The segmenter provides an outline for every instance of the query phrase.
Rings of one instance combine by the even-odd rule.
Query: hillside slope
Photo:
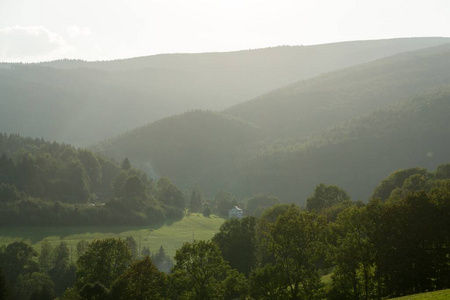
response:
[[[183,193],[167,178],[155,183],[142,172],[131,167],[129,161],[125,160],[119,165],[103,156],[84,149],[76,149],[70,145],[47,142],[41,139],[24,138],[18,135],[0,134],[0,226],[23,225],[51,225],[58,226],[77,225],[143,225],[158,224],[170,219],[182,218],[185,202]]]
[[[153,177],[168,176],[178,185],[185,189],[189,189],[194,186],[200,186],[207,192],[215,192],[221,189],[240,190],[237,184],[235,171],[242,162],[242,155],[261,138],[255,127],[236,118],[208,111],[192,111],[179,115],[166,118],[143,127],[138,128],[123,135],[103,142],[94,147],[95,150],[119,160],[128,157],[134,165],[147,172]]]
[[[337,69],[355,65],[402,52],[439,45],[450,41],[444,38],[410,38],[402,39],[348,42],[313,46],[281,47],[224,53],[182,54],[161,55],[105,62],[60,61],[38,64],[1,64],[0,69],[0,127],[3,131],[71,143],[80,146],[85,146],[170,115],[178,114],[193,109],[223,109],[279,87]]]
[[[450,86],[442,86],[404,102],[343,123],[304,143],[281,149],[253,159],[243,166],[245,174],[241,180],[246,182],[251,192],[263,192],[277,195],[286,201],[293,201],[304,204],[316,185],[320,183],[335,184],[345,189],[355,199],[367,200],[376,184],[396,169],[404,169],[418,166],[433,169],[438,165],[450,161],[450,117]]]
[[[315,133],[353,117],[381,108],[431,87],[450,82],[450,44],[433,48],[400,54],[373,62],[333,72],[287,86],[225,110],[224,112],[253,123],[269,136],[276,138],[302,138],[308,134]]]
[[[347,189],[353,197],[366,199],[377,182],[395,169],[413,166],[432,167],[447,160],[445,153],[440,153],[441,146],[437,138],[433,140],[435,133],[445,134],[447,122],[437,125],[430,134],[431,127],[418,128],[410,132],[412,141],[407,141],[408,126],[417,126],[414,121],[404,118],[406,111],[390,109],[413,94],[450,82],[450,45],[407,53],[325,75],[290,86],[226,111],[235,113],[240,107],[249,108],[254,106],[254,110],[239,110],[248,114],[237,114],[246,121],[221,114],[206,112],[193,112],[166,119],[135,130],[104,143],[94,149],[119,160],[128,157],[138,166],[156,177],[163,175],[168,176],[182,187],[199,186],[208,194],[214,194],[220,190],[226,190],[240,196],[247,196],[259,193],[266,193],[280,196],[283,200],[303,202],[317,184],[322,182],[338,184]],[[424,124],[437,121],[428,116]],[[445,106],[442,111],[435,111],[444,119]],[[407,155],[396,153],[397,149],[403,149]],[[398,137],[385,134],[402,132]],[[297,99],[297,91],[301,92],[304,97]],[[426,155],[430,151],[434,153],[430,160]],[[348,125],[338,125],[348,120]],[[444,140],[442,150],[447,148]],[[303,109],[305,102],[309,107]]]

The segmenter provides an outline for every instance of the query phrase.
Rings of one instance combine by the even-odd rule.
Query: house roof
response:
[[[233,209],[233,208],[237,210],[242,211],[242,209],[236,206],[235,206],[231,209]]]

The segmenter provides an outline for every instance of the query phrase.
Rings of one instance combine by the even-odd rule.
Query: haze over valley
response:
[[[0,300],[170,300],[244,300],[450,299],[450,4],[446,0],[314,1],[102,0],[45,0],[1,0],[0,5]]]

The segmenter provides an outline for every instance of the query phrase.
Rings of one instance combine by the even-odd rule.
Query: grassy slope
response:
[[[139,245],[139,239],[141,239],[141,247],[149,247],[152,252],[158,251],[161,244],[170,256],[174,255],[176,250],[180,248],[184,242],[190,242],[194,239],[199,240],[206,240],[212,238],[217,231],[225,219],[213,215],[209,218],[204,217],[200,214],[192,214],[180,220],[168,225],[147,227],[129,227],[123,226],[105,227],[79,226],[57,227],[4,227],[0,228],[0,246],[16,241],[23,241],[31,243],[39,251],[42,241],[46,238],[54,246],[63,241],[67,242],[69,247],[73,247],[73,259],[75,259],[76,245],[80,240],[84,240],[91,241],[96,239],[111,238],[124,238],[131,235]]]
[[[424,300],[428,299],[439,300],[443,300],[450,299],[450,289],[446,289],[446,290],[424,293],[420,294],[412,295],[396,298],[392,298],[392,299],[399,300]]]

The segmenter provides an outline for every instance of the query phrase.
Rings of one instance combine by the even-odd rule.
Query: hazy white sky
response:
[[[425,1],[409,0],[276,0],[269,1],[259,0],[67,0],[0,0],[0,61],[38,61],[65,58],[77,58],[89,60],[103,60],[165,53],[226,51],[284,45],[307,45],[352,40],[421,36],[450,36],[450,0],[429,0]]]

